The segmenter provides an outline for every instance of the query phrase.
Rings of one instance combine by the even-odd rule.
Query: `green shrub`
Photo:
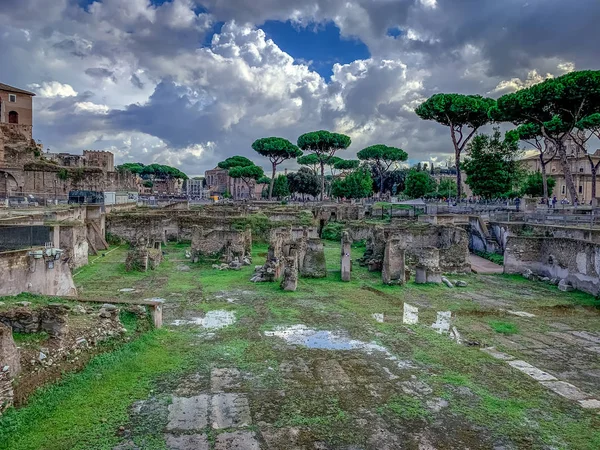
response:
[[[481,251],[474,251],[475,254],[496,264],[503,265],[504,263],[504,259],[503,255]]]
[[[336,241],[341,241],[342,233],[345,227],[344,224],[332,222],[330,222],[322,229],[322,233],[321,235],[322,239]]]

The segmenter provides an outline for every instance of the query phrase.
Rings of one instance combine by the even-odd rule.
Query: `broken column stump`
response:
[[[391,285],[399,285],[405,283],[405,249],[403,248],[402,243],[399,239],[390,239],[386,244],[384,254],[384,258],[382,268],[382,279],[384,284]]]
[[[298,260],[296,250],[292,249],[290,252],[290,256],[285,257],[284,260],[283,278],[280,287],[285,291],[296,291],[297,287],[298,275]]]
[[[348,232],[344,231],[342,235],[341,244],[341,277],[342,281],[349,282],[351,279],[351,263],[352,265],[351,256],[351,240]]]

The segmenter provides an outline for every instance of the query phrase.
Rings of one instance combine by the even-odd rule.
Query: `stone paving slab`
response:
[[[249,426],[252,422],[250,412],[249,403],[247,397],[243,395],[230,393],[220,393],[212,396],[211,403],[211,417],[212,427],[215,429]]]
[[[482,351],[497,359],[507,361],[515,359],[514,357],[508,354],[500,352],[493,347],[488,347],[486,348],[481,348],[481,352]]]
[[[201,434],[185,435],[177,436],[170,434],[166,434],[165,439],[168,450],[210,450],[210,444],[208,440],[206,435]]]
[[[600,401],[595,399],[589,399],[587,400],[581,400],[577,402],[584,408],[587,409],[600,409]]]
[[[521,360],[515,360],[513,361],[508,361],[508,364],[520,371],[528,375],[534,379],[538,381],[553,381],[558,380],[554,376],[537,368],[526,362]]]
[[[600,346],[593,346],[589,347],[585,347],[585,350],[595,353],[600,354]]]
[[[600,337],[597,336],[589,332],[583,331],[570,331],[570,335],[571,334],[577,337],[590,341],[590,343],[596,344],[600,344]]]
[[[582,400],[586,399],[590,397],[590,395],[585,393],[575,386],[569,383],[562,381],[542,381],[541,384],[558,394],[570,400]]]
[[[250,431],[236,431],[232,432],[228,432],[217,435],[215,445],[215,450],[260,450],[260,446],[255,436],[255,433]]]
[[[211,375],[210,379],[211,383],[211,390],[214,392],[218,392],[226,390],[237,389],[241,389],[242,377],[240,371],[234,368],[213,368],[211,371]]]
[[[568,345],[567,343],[560,340],[553,336],[546,333],[533,332],[531,333],[526,333],[525,336],[544,343],[552,347],[564,347]]]
[[[194,431],[204,429],[208,424],[208,419],[209,395],[199,395],[191,397],[173,397],[172,403],[168,408],[169,413],[168,418],[167,431]]]
[[[548,332],[548,334],[556,337],[572,345],[583,346],[589,346],[591,342],[585,339],[578,338],[574,336],[569,333],[563,332]]]

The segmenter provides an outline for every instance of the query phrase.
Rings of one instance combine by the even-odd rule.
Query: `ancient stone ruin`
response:
[[[351,255],[351,246],[352,242],[348,232],[344,231],[342,234],[341,245],[341,280],[348,283],[351,279],[352,262]]]
[[[161,241],[156,241],[149,246],[145,238],[140,238],[129,250],[126,258],[125,265],[127,272],[134,271],[140,271],[145,272],[149,269],[153,270],[158,267],[162,260]]]
[[[399,239],[391,239],[386,242],[384,253],[384,257],[382,267],[382,279],[384,284],[391,285],[400,285],[406,283],[405,264],[405,249],[403,246],[403,242]]]
[[[441,283],[442,281],[441,271],[439,265],[439,249],[432,247],[426,247],[419,249],[416,253],[417,259],[417,263],[415,266],[415,283],[419,284],[432,283]]]
[[[392,239],[397,240],[405,250],[406,265],[411,268],[416,268],[420,261],[429,265],[435,260],[433,253],[429,261],[422,249],[434,248],[438,250],[438,267],[441,272],[448,273],[469,273],[471,269],[469,254],[469,241],[467,233],[462,229],[455,226],[414,223],[410,224],[385,226],[365,224],[350,226],[349,231],[354,241],[366,239],[366,249],[364,255],[358,261],[361,266],[366,266],[371,271],[383,270],[382,265],[384,260],[386,245]],[[429,269],[436,270],[433,264]]]
[[[14,342],[12,335],[12,329],[8,326],[0,322],[0,413],[5,409],[12,405],[14,393],[13,392],[13,379],[21,372],[20,357],[19,351]]]
[[[248,228],[241,231],[233,229],[208,229],[198,226],[193,226],[191,245],[193,261],[196,262],[202,258],[218,258],[223,263],[230,264],[237,258],[238,262],[243,263],[244,258],[248,258],[251,254],[252,238],[251,230]]]
[[[290,255],[283,259],[283,278],[281,284],[282,290],[287,291],[296,291],[297,287],[298,277],[298,261],[297,254],[295,249],[290,249]]]
[[[290,272],[288,276],[292,277],[293,266],[300,276],[308,278],[321,278],[327,276],[323,243],[317,238],[317,229],[306,227],[295,228],[291,227],[274,228],[270,233],[268,254],[266,263],[262,266],[256,266],[251,281],[256,282],[267,282],[279,280],[284,274],[284,269],[288,268]],[[290,264],[286,259],[291,258],[296,260],[296,264]]]

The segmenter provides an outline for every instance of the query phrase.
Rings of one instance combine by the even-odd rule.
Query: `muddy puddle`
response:
[[[171,324],[176,326],[187,325],[196,325],[206,329],[220,329],[235,323],[235,313],[231,311],[220,310],[208,311],[204,317],[192,317],[188,319],[182,319],[174,320]]]
[[[332,350],[356,350],[364,352],[368,354],[378,353],[382,353],[387,360],[393,361],[402,369],[415,367],[410,360],[401,360],[395,356],[385,347],[373,342],[366,342],[349,338],[344,333],[325,330],[317,330],[311,329],[304,325],[298,324],[299,325],[277,327],[272,331],[264,331],[265,336],[282,338],[288,343],[294,345],[298,345],[313,349]]]

